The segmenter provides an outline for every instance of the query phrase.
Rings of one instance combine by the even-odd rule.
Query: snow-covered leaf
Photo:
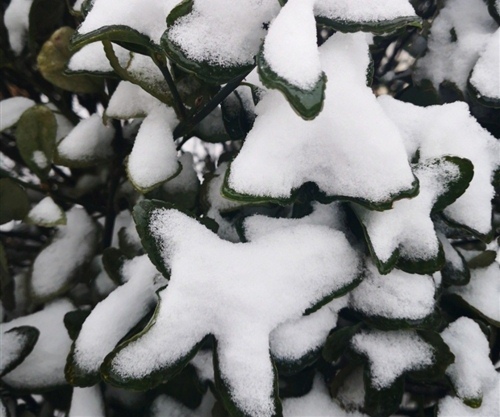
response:
[[[413,159],[418,152],[422,161],[429,159],[452,155],[456,157],[468,159],[474,166],[474,175],[466,192],[453,203],[444,209],[443,213],[446,218],[457,224],[461,225],[483,237],[491,232],[491,201],[494,195],[494,189],[491,183],[495,171],[500,165],[500,143],[470,115],[467,103],[459,102],[437,106],[420,107],[409,103],[405,103],[387,96],[381,96],[378,100],[387,114],[399,128],[403,136],[409,159]]]
[[[18,326],[2,332],[0,339],[1,362],[0,365],[0,376],[2,376],[9,372],[21,363],[32,351],[39,337],[39,331],[35,327],[27,326]]]
[[[494,385],[497,375],[495,368],[489,357],[489,348],[488,341],[478,324],[469,318],[461,317],[446,328],[441,334],[443,339],[455,356],[455,362],[449,366],[446,372],[453,384],[457,395],[469,405],[476,404],[476,406],[480,405],[483,395],[490,390],[490,387]]]
[[[95,252],[99,235],[98,227],[90,216],[81,208],[74,207],[66,213],[67,225],[58,226],[52,241],[42,250],[34,261],[30,284],[30,292],[37,300],[47,300],[65,292],[75,284],[86,263],[90,262]]]
[[[10,45],[15,54],[19,56],[27,42],[29,23],[29,12],[33,2],[33,0],[12,0],[5,11],[4,22],[7,29]]]
[[[322,226],[302,225],[267,235],[243,245],[223,241],[195,220],[158,202],[142,201],[135,209],[134,215],[144,245],[154,263],[164,272],[170,272],[170,280],[166,289],[160,291],[160,303],[152,320],[145,331],[121,345],[104,362],[103,371],[107,379],[117,385],[142,387],[153,386],[167,379],[193,357],[205,336],[212,333],[217,340],[216,359],[216,383],[220,391],[230,393],[222,398],[226,404],[253,416],[271,416],[276,412],[277,403],[273,393],[274,374],[269,355],[269,333],[279,325],[290,319],[297,319],[308,309],[340,292],[358,277],[358,258],[342,233]],[[254,261],[251,266],[243,262],[249,255]],[[213,262],[223,254],[223,261]]]
[[[28,109],[36,104],[33,100],[23,97],[13,97],[6,99],[0,101],[0,131],[7,129],[15,125],[18,121],[22,114]]]
[[[167,395],[159,395],[154,401],[151,406],[151,417],[208,417],[212,415],[212,409],[215,403],[215,399],[209,391],[203,398],[202,403],[194,410],[192,410]]]
[[[40,226],[45,227],[52,227],[66,224],[66,215],[64,211],[55,203],[51,197],[44,197],[36,206],[31,209],[26,218],[27,222]]]
[[[57,123],[54,114],[48,107],[42,105],[38,105],[29,108],[22,114],[18,122],[16,133],[16,141],[18,149],[26,165],[40,178],[45,179],[51,168],[56,143]]]
[[[165,281],[159,278],[159,274],[146,255],[142,255],[131,260],[124,261],[119,272],[123,284],[110,293],[107,298],[96,305],[84,323],[70,353],[65,371],[67,380],[77,386],[90,386],[99,381],[99,369],[106,355],[112,351],[118,343],[153,308],[157,300],[155,292],[160,285],[165,285]]]
[[[64,371],[65,357],[71,346],[71,342],[63,323],[63,318],[66,313],[74,309],[73,303],[66,299],[60,299],[46,305],[43,310],[36,313],[15,319],[7,323],[0,324],[0,331],[4,332],[22,326],[35,327],[39,332],[39,338],[32,351],[20,365],[2,377],[2,381],[7,385],[17,389],[24,389],[34,393],[40,390],[54,388],[65,384]]]
[[[269,91],[256,107],[257,117],[242,149],[231,165],[223,190],[225,197],[245,201],[273,201],[284,203],[293,199],[298,188],[307,182],[315,182],[323,194],[323,198],[341,198],[355,200],[378,209],[391,207],[392,200],[416,194],[418,186],[409,166],[401,137],[396,127],[383,113],[370,89],[366,85],[366,69],[369,63],[368,48],[364,34],[345,35],[337,33],[320,48],[321,65],[329,80],[323,110],[313,121],[306,121],[296,116],[280,92]],[[363,118],[364,124],[355,122],[354,116]]]
[[[411,4],[408,0],[384,0],[368,3],[362,0],[316,0],[314,10],[318,23],[338,31],[345,32],[367,31],[379,34],[390,32],[407,25],[418,26],[420,21]]]
[[[71,399],[71,404],[68,417],[105,417],[105,408],[100,386],[98,384],[94,386],[86,388],[79,388],[77,387],[73,388],[73,393]]]
[[[445,257],[445,263],[441,271],[442,278],[445,285],[466,285],[470,279],[470,272],[466,261],[459,251],[453,247],[447,238],[443,234],[438,232],[437,235],[442,245]]]
[[[61,165],[76,168],[86,167],[95,165],[108,159],[113,155],[113,150],[111,144],[115,134],[115,130],[112,126],[108,126],[103,123],[102,118],[99,114],[95,113],[88,118],[81,120],[65,138],[57,144],[56,162]]]
[[[431,273],[442,268],[444,261],[444,253],[435,231],[433,222],[430,216],[432,211],[440,211],[453,202],[464,193],[473,177],[474,172],[472,164],[469,160],[455,157],[445,157],[441,159],[426,160],[414,166],[414,173],[419,180],[420,186],[420,192],[416,197],[395,202],[392,209],[380,212],[353,205],[355,212],[362,224],[372,257],[381,273],[385,274],[391,271],[395,266],[407,272],[414,273]]]
[[[6,223],[12,220],[22,220],[29,211],[30,205],[26,191],[20,185],[10,178],[0,178],[0,201],[2,202],[0,205],[0,224]]]

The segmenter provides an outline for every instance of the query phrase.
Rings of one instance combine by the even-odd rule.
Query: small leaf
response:
[[[347,349],[350,343],[352,337],[361,329],[362,325],[360,322],[359,324],[352,326],[343,328],[335,331],[329,335],[323,348],[322,357],[328,362],[332,363],[337,361]]]
[[[0,224],[6,223],[12,220],[21,220],[25,217],[29,210],[29,201],[25,190],[18,184],[14,181],[8,178],[2,178],[0,181]]]
[[[55,116],[48,107],[42,105],[38,105],[28,109],[24,112],[19,120],[16,132],[16,141],[20,153],[27,166],[38,176],[42,179],[45,179],[50,171],[54,153],[57,129],[57,124]]]
[[[106,272],[112,281],[117,285],[122,285],[124,282],[121,272],[123,266],[127,260],[127,257],[123,254],[121,250],[113,247],[109,247],[103,251],[102,260],[103,266]]]
[[[91,310],[87,310],[79,309],[80,310],[71,311],[65,314],[64,319],[64,324],[67,330],[70,337],[73,341],[77,338],[83,324],[91,312]]]
[[[257,57],[257,62],[259,75],[264,85],[269,88],[275,88],[283,93],[292,107],[297,113],[301,117],[306,120],[312,120],[322,111],[325,95],[326,83],[327,79],[324,72],[313,88],[309,90],[304,90],[292,85],[273,71],[264,57],[262,48]]]
[[[2,360],[0,364],[0,377],[8,373],[19,365],[32,351],[39,337],[39,332],[37,328],[29,326],[19,326],[2,333],[4,334],[0,338],[0,350],[2,353]]]
[[[64,25],[64,21],[67,10],[65,2],[60,0],[34,0],[31,6],[29,14],[29,46],[32,52],[37,53],[39,52],[43,44],[52,34],[55,30]]]
[[[334,19],[323,16],[316,16],[316,20],[318,24],[337,31],[347,33],[360,32],[358,31],[370,32],[381,35],[387,33],[395,31],[406,26],[421,27],[421,19],[417,16],[400,17],[395,19],[375,21],[359,21],[359,22],[340,19]]]
[[[491,265],[495,260],[497,255],[496,251],[492,250],[486,250],[468,261],[467,263],[469,268],[473,269],[484,268],[485,268]]]
[[[378,417],[387,417],[393,414],[398,410],[403,397],[404,389],[404,380],[403,376],[396,379],[389,387],[378,390],[372,386],[370,373],[368,367],[365,367],[364,372],[364,376],[365,398],[363,410],[371,416]]]

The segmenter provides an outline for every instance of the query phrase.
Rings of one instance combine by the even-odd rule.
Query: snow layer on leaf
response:
[[[384,114],[371,91],[366,85],[366,72],[369,62],[368,47],[364,34],[347,34],[336,33],[320,49],[322,67],[328,78],[328,83],[323,111],[313,121],[306,121],[296,115],[282,94],[276,91],[269,91],[256,107],[257,119],[246,139],[242,149],[232,164],[228,185],[238,193],[289,199],[292,191],[308,181],[314,181],[326,194],[362,198],[377,202],[389,200],[392,195],[411,188],[414,179],[407,161],[402,139],[396,127]]]
[[[161,300],[157,312],[155,324],[143,335],[118,351],[110,364],[112,371],[122,378],[140,378],[182,360],[206,334],[213,334],[217,340],[217,354],[221,377],[228,388],[232,399],[244,413],[254,416],[273,416],[273,370],[269,353],[269,335],[276,327],[290,319],[299,319],[306,310],[332,293],[345,287],[358,277],[359,260],[342,233],[322,226],[301,225],[264,236],[247,244],[235,244],[222,240],[195,220],[174,209],[155,209],[151,215],[149,230],[156,241],[164,263],[171,271],[170,285],[159,293]]]
[[[379,102],[388,115],[399,128],[403,136],[410,160],[419,150],[421,160],[451,155],[468,159],[474,164],[474,176],[466,192],[444,210],[444,213],[454,221],[467,226],[483,234],[487,234],[491,229],[491,203],[494,193],[494,189],[491,183],[494,171],[500,164],[500,143],[471,116],[467,103],[459,102],[437,106],[420,107],[394,99],[388,96],[380,96]]]
[[[12,331],[8,332],[4,330],[0,335],[0,350],[1,354],[0,367],[0,374],[4,372],[7,368],[13,364],[13,362],[17,361],[22,353],[23,349],[30,343],[29,336],[25,333],[11,329]]]
[[[155,292],[157,288],[156,282],[165,282],[159,278],[159,273],[146,255],[142,255],[126,262],[122,268],[121,274],[126,282],[109,294],[107,298],[97,304],[84,323],[78,337],[75,342],[73,360],[84,371],[91,373],[97,372],[105,357],[116,345],[148,312],[156,304],[157,298]]]
[[[113,0],[94,0],[92,8],[78,29],[78,34],[85,34],[106,26],[115,25],[122,25],[127,26],[150,38],[154,43],[159,44],[160,37],[166,28],[166,18],[170,11],[178,2],[178,0],[152,0],[145,2],[142,0],[129,0],[125,2]]]
[[[189,14],[178,19],[168,32],[169,39],[181,48],[185,55],[192,60],[227,67],[251,64],[266,33],[263,24],[269,22],[279,13],[280,5],[276,0],[243,0],[235,2],[234,0],[194,0],[192,10]]]
[[[320,376],[316,376],[314,382],[313,386],[310,392],[304,396],[296,398],[287,398],[283,400],[283,417],[303,417],[308,416],[313,417],[367,417],[363,414],[358,412],[348,412],[344,410],[331,398],[325,385]]]
[[[24,326],[31,326],[37,328],[40,332],[38,340],[32,351],[21,364],[2,378],[3,382],[15,388],[22,388],[28,390],[53,387],[66,384],[64,371],[66,356],[70,349],[71,342],[63,322],[64,315],[75,308],[68,299],[59,299],[45,306],[43,310],[36,313],[15,319],[7,323],[0,324],[0,332],[7,331],[15,327]]]
[[[482,96],[495,99],[500,100],[500,29],[498,29],[493,36],[489,39],[485,50],[479,58],[473,70],[470,80],[471,84],[475,87]]]
[[[74,207],[66,213],[67,219],[67,225],[58,226],[52,242],[40,252],[34,262],[31,280],[31,291],[35,297],[44,298],[52,296],[69,284],[71,280],[81,267],[90,259],[93,254],[98,235],[97,226],[83,208]]]
[[[251,241],[261,236],[280,230],[300,224],[323,225],[338,230],[343,230],[345,227],[344,220],[345,222],[344,214],[338,202],[325,205],[314,201],[313,206],[313,212],[305,217],[299,218],[273,218],[262,215],[254,215],[246,218],[243,225],[246,239]]]
[[[495,417],[500,415],[500,375],[497,375],[494,383],[490,385],[490,389],[484,394],[481,406],[478,408],[472,408],[464,404],[460,398],[447,396],[439,402],[437,417]]]
[[[73,129],[57,146],[57,151],[61,158],[71,161],[88,161],[105,159],[113,154],[111,143],[114,137],[115,129],[110,125],[108,126],[104,124],[101,116],[97,112],[88,118],[80,121]]]
[[[440,83],[446,80],[453,82],[463,91],[465,91],[467,80],[471,71],[491,36],[499,26],[489,14],[485,2],[481,0],[447,0],[436,18],[433,22],[426,55],[418,61],[416,74],[419,79],[430,79],[438,89]],[[453,41],[452,33],[456,34],[456,41]]]
[[[35,103],[33,100],[23,97],[14,97],[6,99],[0,101],[0,132],[15,125],[21,116],[24,111],[31,107],[35,105]]]
[[[478,324],[469,318],[461,317],[446,328],[441,334],[444,341],[449,347],[451,351],[455,356],[455,362],[448,367],[446,372],[452,381],[458,396],[463,399],[477,399],[482,397],[494,383],[496,378],[496,371],[489,357],[490,351],[488,341]]]
[[[151,110],[143,122],[137,134],[133,148],[128,159],[127,168],[130,180],[137,188],[145,190],[152,188],[162,182],[175,175],[179,169],[179,165],[177,159],[177,153],[173,139],[172,129],[177,120],[175,114],[172,109],[165,106],[159,106]]]
[[[28,218],[33,222],[38,225],[44,225],[51,226],[66,220],[65,214],[61,208],[55,203],[51,197],[44,197],[36,206],[32,208],[28,214]]]
[[[119,119],[127,119],[141,116],[145,116],[162,103],[160,101],[145,91],[139,86],[127,81],[121,81],[112,96],[106,111],[106,116]]]
[[[74,387],[71,402],[71,406],[69,412],[68,417],[105,417],[104,404],[99,384],[92,387],[82,388]]]
[[[324,343],[329,333],[337,324],[338,312],[347,305],[348,297],[344,297],[333,300],[318,310],[310,314],[295,320],[290,320],[282,324],[271,333],[270,340],[270,346],[273,357],[289,362],[296,361],[308,354],[320,348]]]
[[[351,341],[352,347],[358,352],[366,356],[369,361],[371,380],[372,386],[377,389],[382,389],[387,388],[400,376],[407,371],[421,369],[421,368],[432,364],[434,355],[432,347],[425,342],[412,331],[384,331],[372,330],[370,331],[364,331],[355,335]]]
[[[424,275],[409,274],[395,269],[387,275],[380,275],[374,264],[370,262],[367,266],[366,275],[360,285],[351,292],[350,307],[370,316],[379,316],[391,319],[405,319],[416,320],[424,318],[433,312],[435,302],[434,298],[435,286],[432,277]]]
[[[442,161],[438,164],[430,160],[414,166],[414,173],[419,180],[420,192],[416,197],[409,199],[403,199],[395,202],[392,209],[384,211],[369,210],[358,205],[353,205],[354,210],[366,229],[373,249],[378,259],[384,262],[388,262],[395,250],[399,249],[399,253],[403,258],[413,260],[429,260],[434,258],[438,255],[439,243],[430,215],[434,205],[440,195],[447,191],[447,183],[456,179],[460,174],[458,167],[453,163],[446,161]]]
[[[289,0],[272,23],[267,34],[264,45],[264,56],[273,71],[293,85],[305,90],[312,89],[321,76],[321,66],[317,44],[316,23],[313,12],[313,6],[314,0]]]
[[[344,408],[349,409],[359,409],[363,407],[365,399],[364,372],[363,366],[359,366],[346,377],[338,391],[337,398]]]
[[[106,56],[102,42],[95,42],[86,45],[75,53],[71,58],[68,64],[68,70],[76,72],[90,72],[103,73],[112,72],[113,69]],[[116,55],[121,66],[126,68],[131,58],[131,52],[120,46],[113,43],[113,48]]]
[[[209,390],[202,399],[202,402],[196,410],[192,410],[170,397],[166,395],[159,395],[154,401],[151,407],[151,417],[208,417],[212,416],[212,409],[215,403],[215,399]]]
[[[346,22],[358,22],[356,23],[387,21],[403,17],[415,16],[415,12],[408,0],[379,0],[375,2],[368,2],[364,0],[315,0],[315,15]]]
[[[471,279],[469,284],[465,286],[452,287],[450,291],[459,295],[468,303],[475,308],[488,317],[500,323],[500,264],[493,263],[486,268],[476,269],[471,269]]]
[[[8,34],[10,46],[17,56],[22,52],[27,40],[29,24],[29,13],[33,0],[12,0],[5,11],[4,21]]]

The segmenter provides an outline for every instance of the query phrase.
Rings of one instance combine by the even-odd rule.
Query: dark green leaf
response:
[[[71,311],[65,314],[64,319],[64,324],[67,330],[69,335],[72,340],[76,340],[83,324],[88,316],[89,316],[92,310],[88,310],[78,309],[80,310]]]
[[[26,216],[29,211],[29,201],[25,191],[21,186],[14,181],[8,178],[2,178],[0,181],[0,224],[6,223],[12,220],[21,220]]]
[[[122,251],[118,249],[113,247],[109,247],[103,251],[102,260],[103,266],[106,272],[113,282],[117,285],[122,285],[124,282],[123,277],[121,271],[124,264],[128,259]]]
[[[421,27],[422,23],[420,18],[416,16],[400,17],[392,20],[372,21],[359,22],[340,19],[332,19],[321,16],[316,16],[316,20],[318,24],[332,29],[339,32],[350,33],[362,31],[367,32],[371,32],[375,34],[383,34],[395,31],[405,26]]]
[[[497,255],[496,251],[492,250],[486,250],[468,261],[467,263],[469,268],[474,269],[483,268],[487,267],[492,264],[495,260]]]
[[[29,14],[29,36],[28,38],[30,50],[36,54],[39,52],[44,42],[48,40],[51,35],[59,28],[65,24],[65,16],[67,12],[65,2],[60,0],[34,0],[31,6]]]
[[[347,349],[353,336],[362,328],[362,322],[353,326],[347,327],[340,329],[336,330],[329,335],[323,348],[322,355],[325,360],[330,363],[336,362],[342,355]]]
[[[239,140],[244,139],[252,127],[255,116],[247,113],[240,96],[236,90],[234,93],[230,95],[221,103],[222,117],[226,131],[232,140]]]
[[[378,390],[371,385],[371,375],[368,367],[365,367],[364,374],[365,398],[364,407],[363,411],[372,417],[387,417],[397,412],[403,397],[404,389],[404,380],[403,376],[398,377],[389,387]]]
[[[418,84],[410,85],[395,96],[397,99],[406,102],[425,107],[428,106],[440,104],[439,96],[431,81],[425,79]]]
[[[264,55],[262,47],[257,56],[257,62],[259,75],[264,85],[269,88],[273,88],[277,89],[283,93],[292,107],[297,113],[301,117],[306,120],[312,120],[322,111],[325,95],[325,91],[327,79],[324,72],[313,88],[309,90],[304,90],[292,85],[273,71],[267,62],[264,57]]]
[[[41,105],[37,105],[30,108],[23,113],[19,120],[16,131],[16,140],[19,152],[28,167],[38,176],[45,180],[51,168],[54,154],[57,128],[57,123],[53,112],[45,106]]]

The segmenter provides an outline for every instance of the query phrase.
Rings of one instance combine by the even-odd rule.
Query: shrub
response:
[[[499,245],[500,89],[500,2],[496,0],[380,0],[376,2],[337,0],[113,0],[13,0],[2,3],[1,70],[0,270],[2,309],[1,416],[251,416],[495,416],[499,415],[500,287]]]

